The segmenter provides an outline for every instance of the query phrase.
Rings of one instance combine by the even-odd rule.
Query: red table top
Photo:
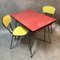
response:
[[[47,25],[51,24],[52,22],[56,21],[56,19],[49,17],[43,14],[37,12],[33,10],[25,10],[25,11],[11,14],[11,16],[21,23],[32,31],[34,31],[41,28],[46,26]]]

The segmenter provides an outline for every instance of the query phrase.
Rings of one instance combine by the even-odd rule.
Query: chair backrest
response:
[[[44,6],[43,9],[43,13],[46,13],[54,15],[55,13],[55,9],[56,11],[55,7],[51,6]]]
[[[13,29],[10,23],[11,23],[12,20],[10,16],[11,15],[7,15],[3,17],[2,22],[2,23],[5,27],[5,29],[6,27],[11,34],[13,30]],[[8,28],[9,26],[10,28],[11,29]]]
[[[5,27],[8,28],[8,27],[12,20],[10,16],[11,15],[6,15],[5,17],[4,15],[2,22]]]

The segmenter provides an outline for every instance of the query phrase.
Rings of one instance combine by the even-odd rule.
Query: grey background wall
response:
[[[39,12],[42,12],[42,7],[46,5],[51,5],[55,7],[56,9],[56,13],[54,17],[56,18],[60,18],[59,14],[60,16],[60,0],[0,0],[0,29],[4,28],[1,23],[1,20],[3,16],[8,14],[16,12],[25,10],[26,9],[31,9],[35,10]]]

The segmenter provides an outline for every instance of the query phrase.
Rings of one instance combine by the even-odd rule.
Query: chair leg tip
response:
[[[33,56],[34,55],[31,55],[31,59]]]
[[[49,43],[51,43],[50,41]]]
[[[32,56],[31,57],[32,59]]]
[[[12,47],[9,48],[12,49]]]

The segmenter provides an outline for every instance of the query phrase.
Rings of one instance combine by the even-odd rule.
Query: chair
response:
[[[7,30],[12,34],[11,44],[10,45],[10,49],[14,48],[12,46],[13,41],[17,36],[18,39],[16,40],[20,39],[18,38],[24,36],[29,34],[27,33],[29,32],[27,28],[26,30],[26,28],[22,26],[17,26],[14,30],[11,24],[12,20],[10,16],[11,15],[7,15],[3,17],[2,22],[2,23]],[[31,54],[31,58],[32,57],[31,44],[31,39],[29,39],[29,49]],[[29,37],[30,36],[28,36],[28,37]]]
[[[54,15],[56,10],[55,7],[51,6],[44,6],[43,9],[43,13],[47,13],[53,15]]]
[[[43,9],[43,13],[48,16],[53,17],[53,15],[54,15],[56,10],[55,7],[51,6],[44,6]],[[52,33],[52,25],[50,26],[48,26],[48,30],[50,31],[50,28]],[[44,33],[47,31],[45,29],[45,32]],[[44,35],[45,35],[46,34],[44,34]],[[45,37],[44,36],[44,38],[45,38]],[[51,41],[50,40],[50,42],[51,42]]]

